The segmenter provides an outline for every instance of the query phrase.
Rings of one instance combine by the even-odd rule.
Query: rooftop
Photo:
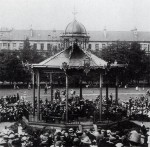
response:
[[[19,41],[25,40],[28,36],[29,40],[35,41],[38,40],[44,41],[51,40],[60,40],[60,36],[64,33],[66,33],[62,30],[36,30],[32,29],[28,30],[19,30],[11,29],[13,30],[4,31],[0,31],[0,40],[21,40]],[[146,32],[138,31],[136,33],[133,31],[110,31],[104,30],[106,31],[88,31],[87,33],[90,37],[89,41],[150,41],[150,32]],[[82,28],[82,24],[79,28],[83,30],[80,32],[85,32],[84,28]],[[70,28],[69,26],[72,24],[70,24],[68,27],[67,32],[69,32]],[[78,28],[76,31],[78,32]]]

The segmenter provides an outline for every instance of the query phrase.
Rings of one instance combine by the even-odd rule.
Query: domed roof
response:
[[[76,20],[73,21],[67,25],[66,29],[65,30],[65,34],[87,34],[86,31],[86,30],[83,24],[80,23]]]

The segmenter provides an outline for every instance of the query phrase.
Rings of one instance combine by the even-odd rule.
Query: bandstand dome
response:
[[[74,20],[68,24],[65,30],[65,34],[87,34],[86,30],[83,24],[79,23],[76,19]]]

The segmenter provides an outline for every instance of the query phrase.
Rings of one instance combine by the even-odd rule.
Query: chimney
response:
[[[107,38],[107,30],[105,25],[103,32],[105,38]]]
[[[30,31],[30,37],[33,37],[33,31],[32,26],[31,24]]]
[[[31,27],[30,32],[30,37],[33,37],[33,29]]]
[[[133,30],[134,37],[137,38],[138,32],[137,33],[137,29],[136,26]]]

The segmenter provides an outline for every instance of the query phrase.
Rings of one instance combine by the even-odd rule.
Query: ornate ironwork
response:
[[[68,64],[65,62],[63,62],[62,64],[62,68],[65,72],[68,68]]]
[[[84,71],[86,74],[87,76],[87,74],[90,70],[90,58],[86,57],[88,58],[85,58],[84,63]]]

